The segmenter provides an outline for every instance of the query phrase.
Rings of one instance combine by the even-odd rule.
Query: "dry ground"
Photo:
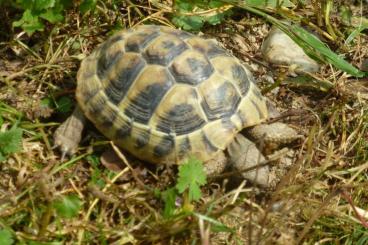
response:
[[[11,23],[20,12],[11,9],[0,12],[2,20],[0,40],[0,121],[1,131],[6,131],[15,125],[23,130],[22,150],[8,156],[0,165],[0,229],[7,230],[16,243],[27,244],[127,244],[207,244],[207,239],[216,244],[368,244],[368,213],[367,176],[368,160],[368,79],[356,79],[330,65],[324,65],[316,77],[333,85],[331,89],[325,90],[307,83],[298,84],[286,81],[287,69],[271,67],[262,60],[259,48],[270,27],[266,20],[241,10],[236,10],[232,16],[216,26],[206,25],[202,30],[202,35],[216,39],[235,55],[250,65],[266,96],[273,100],[285,114],[284,120],[305,135],[305,140],[292,146],[292,152],[287,168],[282,168],[282,178],[276,187],[265,190],[231,178],[220,178],[204,186],[202,200],[195,204],[194,210],[226,225],[231,229],[218,232],[213,222],[193,216],[177,217],[168,220],[162,217],[164,204],[157,193],[173,186],[176,180],[176,168],[166,166],[156,167],[139,162],[127,155],[130,167],[124,165],[118,175],[101,164],[99,160],[103,151],[109,147],[109,143],[90,124],[77,154],[69,160],[61,162],[59,153],[53,149],[52,135],[58,125],[69,115],[74,104],[75,77],[81,60],[115,30],[143,23],[153,23],[173,26],[170,18],[172,2],[152,1],[99,1],[95,13],[82,15],[75,9],[68,10],[63,23],[46,26],[45,31],[36,33],[29,37],[19,29],[11,29]],[[366,30],[349,45],[343,45],[342,35],[346,35],[348,27],[342,23],[338,10],[343,5],[350,7],[355,16],[368,14],[367,4],[356,1],[334,1],[331,19],[335,30],[342,31],[336,41],[321,36],[322,40],[338,53],[344,54],[345,59],[359,68],[368,56],[368,40]],[[54,203],[72,194],[81,201],[78,213],[67,219]],[[297,14],[304,16],[312,23],[318,23],[317,9],[312,4],[295,9]],[[326,30],[322,23],[321,30]]]

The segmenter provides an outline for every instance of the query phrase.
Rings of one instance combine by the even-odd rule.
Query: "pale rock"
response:
[[[264,59],[270,63],[277,65],[285,65],[290,67],[294,67],[294,71],[297,73],[308,72],[316,72],[320,69],[318,63],[305,54],[304,50],[300,47],[287,35],[278,28],[273,27],[264,41],[262,45],[261,50]]]

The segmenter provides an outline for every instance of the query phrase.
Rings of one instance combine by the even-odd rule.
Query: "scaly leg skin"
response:
[[[210,160],[204,163],[204,170],[207,176],[212,177],[210,176],[215,176],[221,174],[225,169],[227,165],[227,159],[224,153],[222,152],[223,151],[219,152],[217,156]]]
[[[254,167],[265,161],[265,158],[259,150],[255,144],[239,133],[230,144],[228,148],[228,151],[232,167],[239,171],[242,171],[249,168]],[[265,187],[269,187],[269,174],[270,176],[268,165],[264,166],[260,166],[253,170],[242,172],[242,176],[246,179],[255,184]]]
[[[61,160],[63,161],[66,155],[71,156],[75,153],[78,147],[80,140],[81,142],[82,133],[86,120],[81,109],[77,106],[70,117],[58,127],[54,134],[54,147],[59,148],[62,155]]]
[[[257,125],[251,128],[247,129],[247,133],[259,144],[264,146],[264,150],[271,152],[279,146],[283,144],[287,144],[292,142],[298,139],[303,138],[303,136],[298,134],[295,130],[291,128],[287,125],[279,122],[268,124],[263,124]]]

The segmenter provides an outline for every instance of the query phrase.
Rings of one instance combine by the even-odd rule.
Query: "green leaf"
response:
[[[54,9],[48,9],[47,11],[41,14],[40,13],[40,17],[48,21],[53,24],[58,23],[56,22],[61,22],[64,18],[62,14],[56,10]]]
[[[44,26],[42,22],[40,22],[39,18],[37,15],[33,15],[32,11],[29,9],[27,9],[23,14],[21,19],[17,21],[14,21],[13,24],[14,27],[20,27],[25,31],[26,31],[28,35],[32,35],[35,31],[42,31],[44,28]]]
[[[175,204],[177,193],[176,189],[174,187],[167,189],[168,190],[162,192],[161,197],[165,204],[164,209],[163,216],[164,218],[168,218],[173,216],[175,212]]]
[[[189,202],[193,200],[196,201],[200,199],[201,195],[200,186],[206,184],[206,175],[204,171],[202,163],[199,160],[192,158],[185,163],[179,167],[179,176],[178,181],[176,185],[177,190],[178,189],[179,193],[183,193],[184,191],[188,189]]]
[[[83,14],[91,10],[94,10],[96,6],[97,2],[97,0],[83,0],[79,7],[81,13]]]
[[[72,108],[73,104],[73,103],[72,99],[66,96],[63,96],[58,100],[56,104],[57,104],[57,109],[59,112],[66,113],[70,112]]]
[[[101,188],[103,188],[106,184],[106,183],[102,175],[103,175],[101,170],[99,169],[100,161],[100,157],[97,155],[92,154],[92,155],[87,156],[86,159],[88,162],[88,163],[92,168],[90,179],[90,183],[91,183]]]
[[[34,0],[36,1],[32,1],[34,2],[33,9],[37,11],[51,8],[55,6],[55,2],[57,1],[54,0]]]
[[[219,0],[213,0],[208,3],[209,8],[218,8],[224,6],[225,3],[223,1]]]
[[[213,25],[220,24],[224,19],[225,15],[224,13],[220,13],[209,17],[206,17],[204,20],[210,24]]]
[[[346,61],[340,56],[333,52],[328,46],[318,39],[318,38],[302,28],[296,25],[291,25],[289,31],[296,36],[291,37],[301,46],[308,55],[316,59],[332,64],[336,67],[354,76],[358,77],[362,77],[366,75],[366,74],[355,67]]]
[[[5,229],[1,229],[0,232],[0,244],[3,245],[11,245],[15,242],[14,241],[12,237],[12,233],[9,230]]]
[[[56,210],[57,213],[60,217],[69,218],[75,217],[78,213],[82,205],[82,203],[80,199],[75,195],[70,195],[66,196],[62,196],[59,200],[54,201],[53,205]]]
[[[262,8],[266,8],[266,7],[270,8],[283,7],[290,8],[288,7],[293,7],[295,6],[291,1],[287,0],[251,0],[247,0],[246,3],[248,5],[252,7]]]
[[[196,31],[200,30],[204,23],[203,18],[199,16],[176,16],[172,18],[172,21],[176,26],[180,27],[185,30],[196,30]]]
[[[34,2],[33,0],[17,0],[16,3],[19,4],[20,7],[24,9],[32,9]]]
[[[19,152],[22,148],[22,138],[23,130],[19,128],[13,127],[9,130],[4,132],[0,132],[0,161],[3,161],[8,154]]]

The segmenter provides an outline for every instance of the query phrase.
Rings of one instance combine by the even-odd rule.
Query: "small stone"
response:
[[[294,71],[298,73],[309,72],[316,72],[320,69],[318,63],[305,54],[304,50],[299,46],[287,35],[279,29],[273,27],[264,41],[262,45],[261,50],[264,59],[270,63],[278,65],[296,66]]]

